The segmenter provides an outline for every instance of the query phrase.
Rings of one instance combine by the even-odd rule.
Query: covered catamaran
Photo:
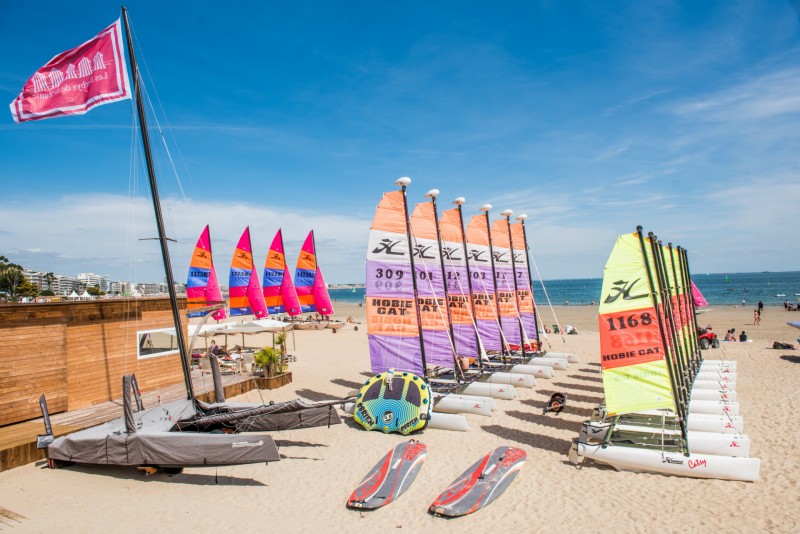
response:
[[[204,316],[204,308],[215,305],[224,304],[215,268],[213,262],[209,226],[207,225],[201,234],[195,247],[190,263],[187,285],[187,303],[188,317],[192,318]],[[221,308],[212,313],[212,318],[216,320],[223,320],[226,316],[225,308]]]
[[[696,341],[690,295],[690,278],[685,250],[664,246],[651,233],[645,239],[639,226],[636,232],[619,236],[605,268],[599,312],[601,359],[605,404],[599,411],[603,418],[584,423],[580,437],[574,441],[570,454],[571,461],[590,458],[622,470],[647,471],[690,477],[753,481],[758,479],[760,461],[749,457],[749,438],[740,434],[742,421],[735,416],[738,405],[726,401],[723,379],[719,376],[707,381],[699,379],[705,369]],[[704,393],[697,391],[712,393],[710,401]]]

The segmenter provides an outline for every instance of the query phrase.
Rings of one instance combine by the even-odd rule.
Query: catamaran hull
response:
[[[469,430],[468,422],[464,416],[459,414],[441,413],[433,412],[426,428],[431,429],[465,432]]]
[[[755,481],[759,480],[760,460],[756,458],[746,458],[692,453],[688,456],[672,453],[663,453],[657,450],[623,446],[609,446],[604,448],[600,445],[582,443],[574,441],[570,453],[570,462],[577,464],[584,458],[590,458],[598,462],[610,465],[619,471],[648,472],[687,477],[745,481]]]
[[[554,352],[548,351],[545,353],[547,357],[556,358],[566,359],[570,363],[580,363],[580,359],[577,355],[572,353]]]
[[[701,364],[701,369],[705,370],[722,368],[725,369],[729,369],[735,371],[737,367],[737,362],[729,360],[711,360],[705,359]]]
[[[723,390],[735,390],[735,384],[728,383],[724,382],[707,380],[695,380],[692,385],[692,389]]]
[[[736,415],[722,415],[689,413],[687,424],[687,429],[693,431],[714,432],[730,434],[742,434],[744,430],[743,417]],[[639,424],[641,420],[658,421],[665,417],[673,419],[677,416],[671,412],[665,412],[657,410],[652,410],[623,415],[622,419],[633,424]],[[595,417],[602,419],[606,417],[605,410],[601,405],[595,408]]]
[[[539,378],[553,378],[555,375],[553,367],[549,366],[520,364],[514,366],[509,370],[513,373],[526,374]]]
[[[486,399],[482,399],[474,396],[473,400],[469,400],[453,395],[445,395],[435,400],[433,408],[433,412],[457,414],[467,413],[489,417],[491,417],[492,410]]]
[[[567,359],[562,358],[542,357],[534,357],[527,363],[530,365],[537,365],[548,366],[558,370],[565,370],[569,367]]]
[[[705,414],[720,415],[724,414],[733,415],[738,415],[739,407],[739,402],[728,402],[701,400],[692,400],[689,404],[689,414]]]
[[[712,372],[707,372],[701,371],[696,375],[695,380],[698,381],[714,381],[724,383],[728,383],[734,387],[737,381],[737,377],[735,373],[731,374],[720,373]]]
[[[690,453],[738,457],[749,457],[750,441],[749,436],[738,434],[729,434],[688,430],[687,436]],[[660,427],[622,423],[617,423],[614,427],[615,436],[620,438],[626,434],[654,438],[657,443],[662,437],[674,439],[680,435],[679,431]],[[608,433],[612,426],[610,422],[598,421],[589,421],[584,423],[584,430],[589,440],[602,442],[606,440]]]
[[[535,379],[532,375],[526,374],[502,372],[496,372],[491,374],[487,377],[486,382],[492,384],[507,384],[515,387],[532,388],[535,386]]]
[[[466,387],[462,392],[468,395],[483,396],[491,397],[495,399],[512,400],[516,398],[516,394],[514,386],[482,382],[473,382]]]
[[[481,401],[486,402],[492,411],[497,411],[498,409],[497,401],[493,398],[489,397],[484,397],[469,395],[459,393],[449,394],[450,397],[462,399],[469,401],[473,401],[477,400]]]
[[[297,322],[293,323],[293,328],[297,330],[320,330],[325,329],[328,323],[326,320],[321,322]]]
[[[737,396],[735,391],[696,389],[692,389],[690,396],[690,400],[726,401],[729,402],[733,402],[737,400]]]

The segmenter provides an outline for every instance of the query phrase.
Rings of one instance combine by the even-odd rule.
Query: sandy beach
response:
[[[595,307],[556,307],[560,325],[573,324],[580,334],[564,336],[550,334],[546,349],[577,353],[582,360],[549,380],[538,379],[535,389],[519,389],[515,401],[498,401],[501,409],[490,418],[468,415],[470,430],[465,433],[427,430],[414,437],[428,446],[428,458],[414,485],[397,501],[372,513],[347,510],[345,500],[370,468],[393,446],[408,437],[364,431],[342,412],[344,425],[274,433],[283,460],[274,464],[213,468],[193,468],[171,478],[161,473],[148,477],[134,469],[75,466],[53,471],[40,462],[0,473],[0,506],[25,518],[15,522],[0,516],[0,529],[12,532],[163,532],[171,530],[206,532],[219,529],[234,532],[386,532],[392,529],[443,532],[469,531],[580,532],[797,532],[800,527],[800,488],[798,481],[800,427],[792,419],[800,409],[796,391],[800,376],[800,351],[772,350],[772,341],[795,343],[800,331],[785,325],[788,320],[800,320],[800,313],[768,307],[759,326],[752,325],[752,308],[717,307],[699,317],[722,336],[727,329],[746,330],[752,343],[724,343],[704,356],[738,361],[738,395],[753,456],[761,458],[761,479],[755,483],[692,479],[620,472],[587,461],[581,470],[566,462],[570,442],[603,394],[598,362],[599,342]],[[289,338],[294,383],[263,395],[265,400],[288,400],[299,396],[313,400],[343,397],[371,375],[363,308],[337,302],[337,318],[351,316],[362,324],[337,331],[299,331]],[[480,456],[503,444],[521,447],[528,455],[528,461],[509,489],[494,503],[472,515],[452,520],[430,516],[426,510],[435,497]],[[543,407],[553,392],[567,392],[569,403],[561,415],[541,415]],[[254,391],[235,400],[257,402],[260,396]],[[539,308],[547,325],[555,323],[549,309]],[[267,335],[248,344],[268,343]]]

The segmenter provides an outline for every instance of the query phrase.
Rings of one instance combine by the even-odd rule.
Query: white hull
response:
[[[535,365],[515,365],[509,370],[513,373],[526,374],[539,378],[553,378],[555,375],[553,368],[549,366]]]
[[[431,429],[454,431],[460,431],[465,432],[469,430],[468,422],[464,416],[459,414],[441,413],[433,412],[426,428]]]
[[[570,454],[570,462],[578,463],[581,457],[587,457],[599,462],[610,465],[619,471],[652,472],[668,475],[727,480],[754,481],[759,480],[760,460],[756,458],[744,458],[691,453],[688,457],[681,454],[665,453],[654,450],[630,447],[614,446],[603,448],[599,445],[574,442]]]
[[[548,366],[558,370],[564,370],[568,369],[568,363],[566,359],[562,358],[538,357],[534,357],[527,363],[530,365],[537,365]]]
[[[297,330],[320,330],[326,328],[328,321],[323,321],[321,322],[297,322],[293,323],[293,328]]]
[[[725,382],[705,380],[695,380],[692,385],[692,389],[728,390],[735,390],[735,384]]]
[[[719,401],[734,402],[738,399],[735,391],[716,390],[696,389],[692,389],[690,396],[690,400],[702,400]]]
[[[477,400],[485,402],[489,407],[491,411],[497,411],[498,409],[497,401],[490,397],[485,397],[469,395],[462,394],[458,393],[450,394],[449,393],[448,397],[462,399],[466,401],[473,401]]]
[[[461,392],[468,395],[485,396],[505,400],[512,400],[516,398],[516,393],[513,386],[502,384],[494,384],[482,382],[473,382]]]
[[[731,434],[742,434],[744,430],[743,417],[736,415],[704,414],[693,413],[689,413],[687,429],[691,431],[713,432]],[[630,420],[635,421],[636,416],[648,416],[660,418],[664,416],[665,412],[657,410],[652,410],[630,414]],[[673,418],[676,416],[671,412],[666,412],[667,417]]]
[[[532,388],[535,386],[535,379],[532,375],[515,373],[501,372],[496,372],[489,375],[486,382],[492,384],[507,384],[515,387]]]
[[[687,437],[690,453],[707,454],[736,457],[749,457],[750,440],[749,436],[738,434],[729,434],[688,430]],[[670,437],[680,437],[680,432],[676,430],[650,426],[621,423],[614,427],[616,432],[632,433],[658,438],[662,435]],[[611,424],[606,422],[590,421],[584,424],[589,439],[597,441],[604,441]]]
[[[580,358],[575,354],[571,353],[555,352],[551,352],[549,351],[545,353],[547,357],[566,359],[570,363],[580,363]]]
[[[733,402],[711,401],[703,400],[693,400],[689,402],[689,414],[702,414],[721,415],[725,414],[732,415],[738,415],[739,407],[739,402]]]
[[[347,323],[343,321],[329,321],[326,325],[325,327],[331,329],[340,329],[345,327],[349,323]]]
[[[446,395],[436,399],[433,408],[433,412],[454,414],[467,413],[489,417],[490,418],[492,411],[487,401],[476,397],[475,400],[469,400],[452,395]]]
[[[706,372],[702,371],[695,376],[695,381],[714,381],[723,383],[727,383],[734,387],[737,381],[737,377],[735,373],[729,374],[718,373],[712,372]]]
[[[704,359],[701,365],[701,370],[705,370],[723,368],[734,370],[737,368],[737,361],[723,360],[714,360]]]

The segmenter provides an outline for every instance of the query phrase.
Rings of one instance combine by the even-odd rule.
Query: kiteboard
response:
[[[426,459],[427,449],[425,445],[415,440],[411,440],[397,445],[380,461],[369,472],[349,498],[347,506],[352,508],[372,510],[384,506],[397,499],[412,484]]]
[[[354,410],[354,420],[368,430],[380,430],[386,433],[396,432],[406,435],[425,428],[430,418],[432,404],[429,387],[421,377],[409,372],[395,372],[391,369],[384,373],[380,373],[367,380],[358,393]]]
[[[430,506],[429,511],[436,515],[455,517],[466,515],[474,512],[484,507],[499,497],[514,479],[523,465],[527,457],[525,452],[518,448],[505,446],[496,449],[486,455],[468,469],[451,484],[447,489],[442,492]]]

